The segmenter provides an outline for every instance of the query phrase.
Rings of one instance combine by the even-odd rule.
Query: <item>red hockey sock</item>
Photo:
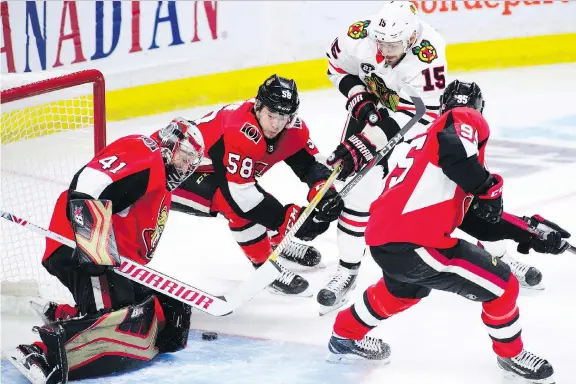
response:
[[[55,317],[56,319],[67,320],[71,318],[76,317],[78,314],[78,307],[73,307],[67,304],[58,304],[58,305],[55,311]]]
[[[483,307],[482,320],[486,326],[493,343],[493,349],[498,356],[508,358],[516,356],[523,350],[523,343],[521,337],[521,326],[519,320],[519,311],[516,302],[519,292],[519,284],[515,276],[511,274],[510,279],[502,296],[491,301],[483,303]]]
[[[253,244],[247,245],[240,245],[241,249],[250,260],[254,264],[261,264],[265,262],[268,258],[272,252],[272,250],[269,239],[267,237]]]
[[[363,295],[362,299],[349,308],[340,312],[337,316],[333,330],[339,336],[351,339],[358,340],[362,339],[369,331],[377,326],[381,321],[409,308],[418,303],[421,299],[400,298],[396,297],[389,292],[383,280],[382,278],[377,283],[367,288]]]
[[[38,346],[43,352],[46,356],[48,353],[47,346],[41,341],[37,341],[32,344]]]

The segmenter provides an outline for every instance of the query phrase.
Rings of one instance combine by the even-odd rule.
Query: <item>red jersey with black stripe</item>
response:
[[[406,142],[397,145],[389,160],[390,172],[386,179],[383,193],[372,205],[370,209],[371,214],[365,234],[367,244],[373,246],[402,242],[437,248],[450,248],[458,241],[450,235],[460,225],[473,197],[470,192],[479,187],[486,180],[488,173],[484,166],[484,148],[489,135],[489,128],[487,122],[479,112],[470,108],[456,108],[447,112],[435,121],[426,132]]]
[[[63,192],[58,199],[54,209],[49,228],[50,230],[70,239],[74,238],[70,221],[66,215],[70,199],[106,199],[112,202],[113,213],[112,220],[118,248],[120,255],[142,264],[148,263],[152,257],[166,225],[171,203],[171,193],[167,190],[165,168],[159,145],[152,138],[142,135],[130,135],[114,141],[97,154],[87,165],[77,172],[72,181],[69,190]],[[47,259],[61,244],[48,238],[43,260]]]

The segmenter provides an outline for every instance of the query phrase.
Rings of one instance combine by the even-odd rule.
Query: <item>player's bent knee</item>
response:
[[[157,297],[161,305],[165,320],[165,325],[158,335],[156,345],[160,353],[169,352],[176,352],[186,347],[187,343],[190,326],[191,316],[192,311],[190,306],[167,296],[159,294]]]
[[[378,312],[381,316],[386,318],[403,311],[411,307],[419,302],[422,298],[404,298],[398,297],[391,293],[385,284],[384,279],[380,279],[377,283],[367,288],[367,297],[371,307]]]
[[[150,361],[159,353],[156,343],[159,330],[164,326],[164,318],[160,304],[154,296],[150,296],[142,303],[122,308],[118,310],[88,315],[84,317],[50,324],[62,328],[61,337],[56,337],[55,333],[41,329],[40,335],[48,350],[48,360],[53,365],[60,365],[63,359],[60,354],[65,353],[68,366],[70,381],[112,373],[132,368],[142,361]]]
[[[516,277],[510,272],[510,277],[508,282],[501,296],[493,300],[484,302],[483,305],[484,311],[494,317],[505,316],[516,308],[516,303],[519,295],[520,287],[519,283]]]

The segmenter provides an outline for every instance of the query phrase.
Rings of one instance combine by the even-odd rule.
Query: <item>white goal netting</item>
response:
[[[95,108],[97,103],[103,103],[103,81],[90,82],[91,76],[102,76],[96,71],[75,72],[46,72],[38,74],[1,75],[2,96],[1,101],[1,197],[0,209],[48,229],[54,205],[59,194],[68,188],[74,174],[94,156],[95,148],[105,135],[103,108]],[[19,306],[27,306],[27,299],[7,300],[14,297],[34,297],[62,301],[70,301],[71,297],[67,289],[54,277],[48,274],[41,264],[45,246],[45,238],[29,230],[2,219],[0,224],[1,276],[2,312],[20,312]],[[103,116],[95,118],[96,112]],[[95,92],[100,86],[102,91]]]

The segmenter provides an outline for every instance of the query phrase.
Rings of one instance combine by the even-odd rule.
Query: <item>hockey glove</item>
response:
[[[378,100],[376,96],[366,91],[362,91],[351,95],[346,104],[346,108],[352,117],[354,117],[358,122],[368,124],[375,125],[381,118],[377,109]]]
[[[481,186],[471,193],[475,196],[471,209],[474,213],[481,218],[492,224],[499,222],[503,212],[503,203],[502,198],[503,180],[501,176],[496,174],[491,174]]]
[[[351,136],[340,144],[338,146],[334,152],[330,154],[326,162],[331,167],[335,166],[338,161],[342,160],[342,169],[337,178],[339,180],[345,180],[350,176],[358,172],[367,164],[374,159],[374,156],[376,152],[376,146],[362,133]]]
[[[310,216],[299,229],[294,236],[302,241],[311,241],[328,229],[330,224],[329,222],[314,222]],[[285,217],[284,221],[278,230],[279,234],[283,237],[287,234],[298,219],[304,209],[294,204],[286,205]]]
[[[340,196],[337,192],[334,187],[331,187],[322,198],[316,207],[316,208],[313,220],[317,222],[319,221],[330,222],[337,220],[341,212],[344,208],[344,203]],[[325,183],[325,181],[320,181],[313,186],[308,194],[308,201],[311,201]]]
[[[537,214],[529,218],[527,217],[522,218],[532,227],[544,231],[545,235],[544,240],[536,236],[532,236],[528,242],[519,243],[517,249],[519,253],[528,254],[530,249],[535,249],[533,250],[539,253],[559,254],[564,252],[570,245],[562,239],[570,238],[571,234],[567,231],[556,224],[543,218]]]

